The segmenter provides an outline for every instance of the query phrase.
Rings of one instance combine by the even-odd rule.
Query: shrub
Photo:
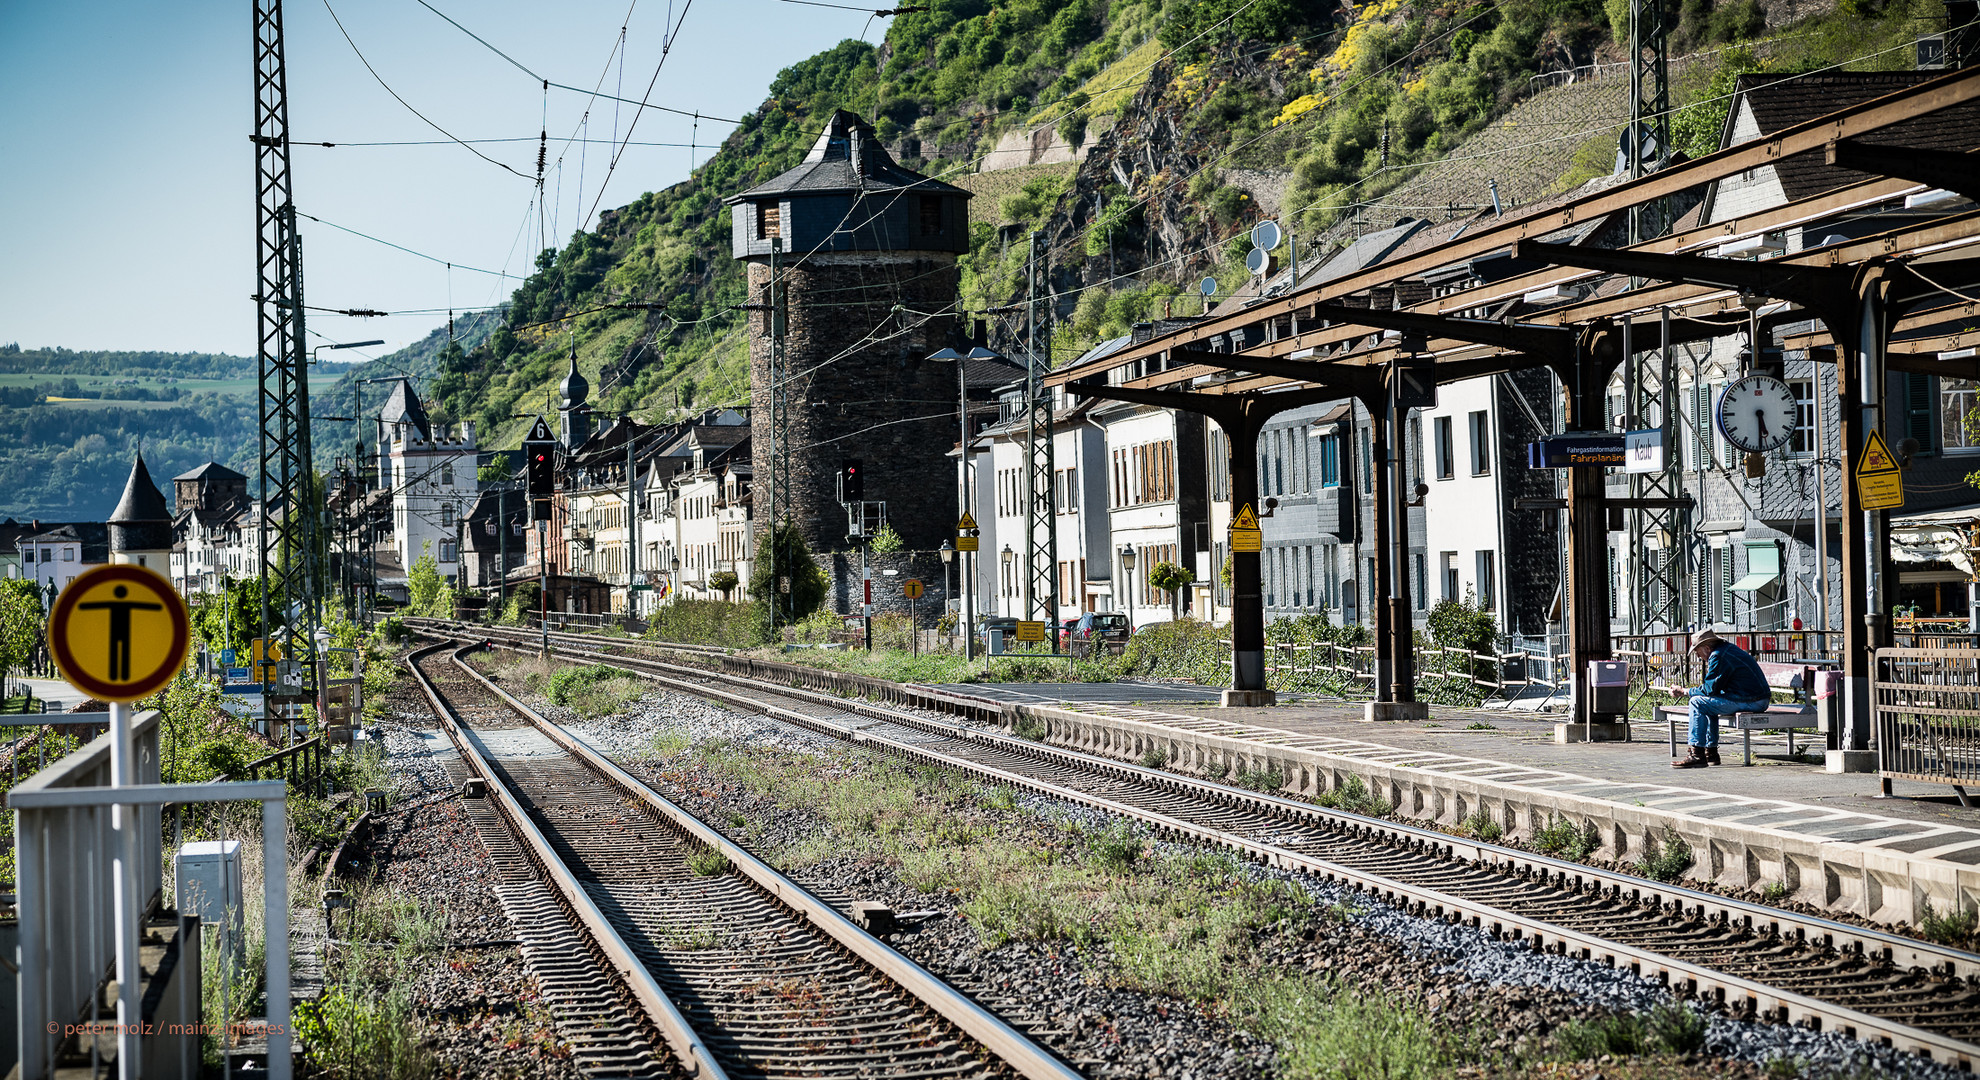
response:
[[[551,676],[545,690],[545,697],[556,705],[570,705],[580,693],[604,681],[628,675],[626,671],[602,664],[564,668]]]
[[[1553,817],[1546,826],[1535,830],[1531,839],[1531,847],[1542,854],[1577,861],[1583,860],[1599,846],[1599,833],[1592,823],[1580,826],[1565,818]]]
[[[730,648],[753,648],[763,642],[767,631],[766,612],[761,600],[746,604],[733,604],[725,601],[677,599],[657,609],[651,617],[645,637],[652,640],[722,646]]]
[[[1704,1016],[1680,1004],[1666,1003],[1657,1006],[1646,1014],[1622,1014],[1571,1023],[1561,1029],[1556,1038],[1563,1056],[1575,1060],[1593,1060],[1607,1055],[1626,1057],[1655,1052],[1682,1055],[1694,1053],[1704,1047],[1707,1025]]]
[[[686,863],[691,872],[698,876],[713,877],[727,872],[731,864],[727,857],[714,849],[705,847],[697,847],[687,854]]]
[[[1980,927],[1980,908],[1969,907],[1961,910],[1955,902],[1954,912],[1947,915],[1939,915],[1928,900],[1923,902],[1919,930],[1929,940],[1943,945],[1956,946],[1968,944],[1975,934],[1976,927]]]
[[[1644,858],[1636,864],[1637,872],[1654,880],[1668,883],[1678,881],[1693,862],[1693,850],[1674,827],[1667,825],[1661,843],[1653,833],[1645,835]]]
[[[1465,819],[1461,824],[1460,829],[1463,834],[1471,838],[1490,843],[1496,842],[1504,836],[1504,830],[1500,823],[1484,810],[1480,809]]]

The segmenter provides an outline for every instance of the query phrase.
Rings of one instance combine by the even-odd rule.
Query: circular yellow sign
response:
[[[146,568],[129,564],[97,567],[73,579],[59,595],[47,623],[50,652],[67,682],[96,700],[131,703],[162,689],[182,667],[190,645],[190,627],[184,602],[166,578]]]

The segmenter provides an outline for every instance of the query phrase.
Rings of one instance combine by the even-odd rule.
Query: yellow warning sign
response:
[[[1230,531],[1230,543],[1232,552],[1249,552],[1254,553],[1262,551],[1262,532],[1259,526],[1257,516],[1251,504],[1247,503],[1241,506],[1232,523]]]
[[[1899,465],[1879,430],[1872,428],[1856,467],[1857,474],[1893,471],[1898,471]]]
[[[165,577],[144,567],[118,564],[97,567],[73,579],[60,594],[49,617],[47,632],[50,651],[66,681],[99,701],[128,703],[160,691],[183,666],[190,642],[189,622],[184,602]]]
[[[1905,502],[1902,474],[1897,461],[1880,432],[1872,428],[1856,467],[1855,476],[1861,510],[1892,509],[1902,507]]]
[[[976,534],[979,527],[972,513],[965,511],[956,526],[957,536],[955,547],[957,551],[974,552],[979,551],[979,539]]]
[[[1046,641],[1046,623],[1042,621],[1018,621],[1015,625],[1013,638],[1016,642],[1025,643],[1041,643]]]
[[[977,529],[979,526],[971,513],[966,511],[957,523],[956,527],[958,531]]]

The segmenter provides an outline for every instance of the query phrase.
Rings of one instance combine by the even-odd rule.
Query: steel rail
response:
[[[432,647],[409,653],[405,661],[464,761],[484,781],[510,828],[606,959],[612,970],[674,1052],[685,1071],[704,1080],[727,1080],[727,1073],[643,963],[567,867],[484,756],[480,741],[458,724],[458,716],[419,666],[420,661],[457,643],[444,641]]]
[[[923,763],[955,768],[1141,821],[1166,832],[1240,850],[1271,865],[1309,871],[1328,880],[1350,883],[1404,906],[1441,915],[1454,914],[1493,933],[1531,941],[1535,948],[1596,958],[1727,1000],[1745,999],[1756,1012],[1788,1022],[1824,1027],[1858,1038],[1879,1038],[1901,1049],[1971,1068],[1980,1052],[1973,1044],[1635,946],[1625,945],[1491,905],[1254,840],[1161,813],[833,723],[709,685],[705,680],[761,687],[755,680],[692,668],[693,681],[632,669],[628,670],[685,693],[724,700],[814,731]],[[1343,827],[1358,836],[1380,838],[1401,846],[1430,847],[1453,859],[1462,858],[1512,874],[1592,883],[1640,904],[1724,919],[1731,925],[1760,926],[1788,936],[1959,977],[1980,970],[1980,956],[1874,930],[1705,893],[1428,830],[1181,777],[964,726],[943,723],[813,691],[772,686],[770,692],[1017,754],[1185,791],[1225,804],[1247,804],[1289,817]],[[566,649],[600,661],[683,670],[660,661]]]
[[[461,660],[459,654],[481,646],[472,642],[457,651],[452,661],[474,681],[500,699],[536,729],[629,798],[636,799],[699,842],[723,855],[749,880],[842,947],[968,1035],[1021,1075],[1036,1080],[1079,1080],[1080,1074],[1011,1026],[896,949],[863,930],[836,909],[616,765],[560,725],[536,712]]]

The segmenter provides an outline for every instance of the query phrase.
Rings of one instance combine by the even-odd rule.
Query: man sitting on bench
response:
[[[1717,635],[1709,626],[1694,633],[1691,639],[1692,652],[1705,662],[1703,682],[1696,688],[1671,687],[1673,697],[1689,700],[1690,720],[1687,756],[1672,761],[1673,768],[1700,768],[1721,764],[1718,752],[1719,716],[1741,712],[1766,712],[1772,700],[1769,685],[1757,662],[1749,653]]]

